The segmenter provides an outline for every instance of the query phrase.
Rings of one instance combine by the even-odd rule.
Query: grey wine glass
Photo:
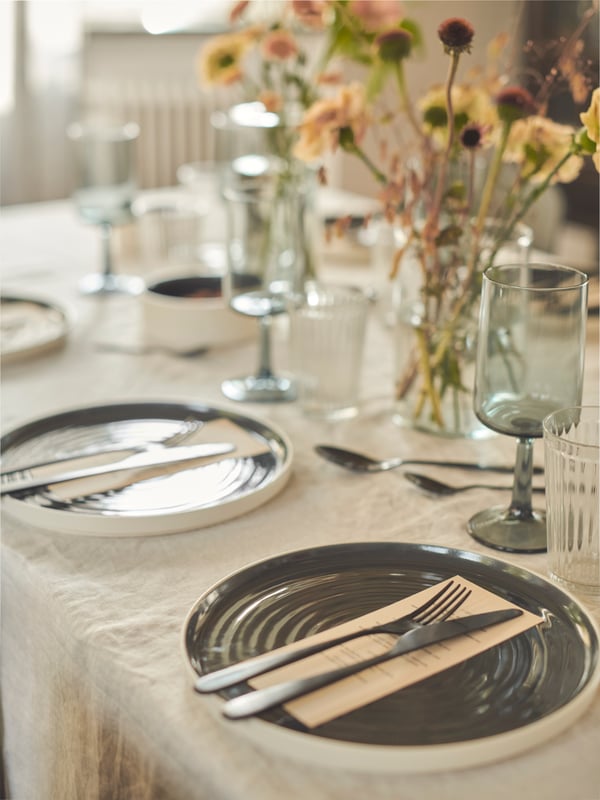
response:
[[[137,191],[135,176],[135,143],[139,134],[139,127],[136,123],[115,124],[95,122],[78,122],[68,126],[67,135],[73,144],[74,163],[76,170],[76,187],[73,197],[79,215],[86,221],[99,226],[102,236],[103,271],[85,276],[80,282],[80,291],[85,294],[130,293],[137,294],[143,290],[143,280],[139,277],[114,273],[111,244],[113,226],[132,220],[131,207]]]
[[[580,405],[582,395],[588,279],[584,273],[569,267],[544,263],[512,264],[489,267],[483,274],[474,394],[474,410],[481,422],[498,433],[516,437],[518,441],[511,503],[508,508],[498,506],[479,512],[469,520],[468,530],[475,539],[493,548],[513,552],[538,552],[546,550],[545,512],[532,508],[533,442],[543,435],[542,423],[547,414],[563,407]]]
[[[294,236],[294,224],[282,215],[286,209],[285,194],[296,185],[287,185],[286,165],[277,159],[257,154],[250,154],[234,159],[223,176],[223,192],[227,217],[228,265],[225,286],[231,308],[241,314],[257,318],[260,324],[259,361],[257,370],[251,374],[226,380],[221,387],[225,396],[235,401],[269,402],[290,401],[296,398],[295,382],[291,378],[273,373],[271,362],[271,326],[273,317],[286,312],[288,298],[298,287],[298,282],[303,277],[300,231]]]

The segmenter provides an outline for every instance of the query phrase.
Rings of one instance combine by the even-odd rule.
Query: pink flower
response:
[[[346,142],[350,137],[354,141],[359,141],[364,135],[367,126],[366,103],[366,95],[364,87],[357,82],[341,88],[336,96],[318,101],[308,109],[300,126],[300,136],[293,153],[297,158],[309,162],[337,148],[340,143],[340,136],[344,136]]]
[[[239,0],[234,6],[230,12],[229,16],[229,20],[232,24],[238,21],[243,15],[245,10],[249,4],[249,0]]]
[[[257,99],[262,102],[268,112],[272,112],[277,113],[283,108],[283,100],[280,94],[274,91],[268,90],[265,89],[259,92]]]
[[[378,31],[396,26],[404,18],[404,12],[402,4],[399,0],[351,0],[350,5],[350,10],[356,17],[360,19],[366,31]]]
[[[266,34],[261,44],[261,52],[263,57],[269,61],[285,61],[298,55],[299,50],[295,39],[290,33],[280,30],[274,30]]]
[[[326,13],[328,9],[327,4],[324,0],[292,0],[292,10],[299,22],[307,27],[314,29],[322,29],[325,25]]]

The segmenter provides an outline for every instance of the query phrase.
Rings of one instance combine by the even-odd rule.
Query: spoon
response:
[[[360,453],[342,448],[326,445],[316,445],[315,450],[319,455],[327,460],[352,471],[372,473],[390,470],[405,465],[425,465],[472,470],[485,470],[509,474],[513,474],[515,468],[506,466],[483,465],[476,463],[449,461],[439,461],[419,459],[408,459],[396,458],[377,460]],[[534,473],[540,474],[544,471],[539,467],[534,467]]]
[[[193,358],[204,355],[208,351],[208,347],[197,347],[186,350],[177,350],[167,347],[156,345],[142,345],[138,346],[134,345],[125,345],[108,342],[97,342],[95,345],[96,349],[107,352],[113,352],[128,355],[137,355],[141,356],[159,353],[175,357],[184,358]]]
[[[512,491],[512,486],[504,486],[481,484],[470,484],[459,486],[453,486],[439,481],[421,474],[410,472],[405,472],[404,477],[425,491],[437,495],[451,495],[473,489],[485,489],[507,491]],[[544,487],[532,487],[532,492],[545,492]]]

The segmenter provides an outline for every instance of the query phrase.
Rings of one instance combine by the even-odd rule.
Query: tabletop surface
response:
[[[278,754],[218,714],[218,700],[194,694],[181,643],[184,619],[197,599],[225,576],[252,563],[292,550],[348,542],[403,542],[441,545],[497,557],[545,576],[546,555],[504,555],[481,546],[466,533],[466,520],[476,511],[510,497],[484,490],[435,499],[423,494],[397,472],[358,476],[320,460],[312,448],[323,441],[377,454],[514,462],[515,442],[505,436],[476,441],[444,439],[397,427],[392,418],[393,354],[392,333],[374,304],[369,320],[360,412],[354,419],[335,423],[306,418],[296,404],[233,404],[220,394],[221,380],[255,368],[257,340],[212,350],[194,359],[158,352],[140,355],[110,349],[107,345],[142,344],[140,299],[130,297],[80,298],[76,280],[99,267],[99,232],[80,223],[69,201],[5,209],[0,216],[3,293],[32,295],[64,304],[73,321],[64,347],[2,368],[2,431],[65,409],[123,401],[164,400],[217,406],[258,417],[284,430],[295,448],[291,480],[278,495],[246,515],[213,526],[172,535],[114,539],[74,536],[35,528],[4,514],[2,534],[2,692],[5,762],[8,782],[18,800],[40,795],[41,787],[55,797],[195,798],[268,800],[282,797],[383,800],[401,795],[403,799],[539,797],[598,800],[600,781],[600,696],[565,733],[512,759],[461,771],[393,776],[305,763],[294,753]],[[333,246],[323,257],[322,274],[329,279],[382,289],[382,276],[369,266],[368,253]],[[598,403],[598,317],[590,317],[584,402]],[[274,365],[284,372],[288,362],[285,319],[274,330]],[[124,236],[118,264],[148,273],[157,265],[142,264],[128,253]],[[430,469],[426,472],[441,479],[468,482],[468,474]],[[579,598],[599,621],[600,602]],[[542,462],[541,442],[535,443],[536,461]]]

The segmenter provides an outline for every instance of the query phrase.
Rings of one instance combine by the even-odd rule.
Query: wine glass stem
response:
[[[530,438],[518,438],[513,488],[510,509],[511,516],[525,519],[532,517],[532,486],[533,464],[533,440]]]
[[[103,270],[104,276],[108,277],[112,276],[112,271],[111,238],[112,227],[110,223],[101,223],[100,227],[102,239],[102,248]]]
[[[273,378],[273,373],[271,367],[271,336],[270,338],[271,318],[270,314],[260,317],[259,367],[258,368],[257,377],[264,379]]]

